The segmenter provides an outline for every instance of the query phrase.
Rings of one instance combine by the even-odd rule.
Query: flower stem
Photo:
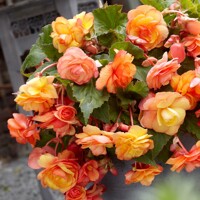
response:
[[[56,63],[53,63],[47,66],[40,71],[38,75],[41,76],[42,76],[43,73],[47,70],[57,65],[57,61]]]
[[[131,125],[132,127],[134,125],[133,116],[133,114],[131,106],[129,106],[129,112]]]
[[[180,146],[185,152],[185,153],[189,153],[182,143],[178,137],[179,136],[176,136],[176,140],[177,142]]]

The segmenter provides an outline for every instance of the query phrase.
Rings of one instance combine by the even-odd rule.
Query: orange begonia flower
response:
[[[94,182],[98,180],[100,175],[99,172],[98,167],[99,169],[98,162],[94,160],[89,160],[91,161],[86,162],[81,168],[79,172],[79,176],[78,183],[79,184],[83,186],[86,186],[90,181]]]
[[[174,74],[176,74],[177,71],[180,67],[180,63],[179,65],[177,59],[173,59],[169,61],[168,62],[168,57],[167,53],[168,52],[164,53],[163,58],[158,61],[150,70],[147,75],[146,81],[149,88],[151,89],[153,88],[154,90],[158,89],[162,86],[169,84],[169,83],[172,78]]]
[[[65,196],[65,200],[87,200],[86,191],[85,187],[78,185],[76,185],[68,191]]]
[[[56,49],[58,49],[58,52],[61,53],[65,52],[67,48],[72,47],[81,47],[83,43],[85,35],[88,34],[92,26],[93,26],[94,18],[92,13],[87,13],[83,12],[73,17],[75,18],[67,20],[63,17],[59,17],[54,21],[52,23],[53,33],[52,31],[51,36],[53,39],[53,44]]]
[[[52,155],[48,153],[40,156],[38,163],[41,167],[46,169],[41,171],[38,175],[38,179],[41,180],[41,183],[43,187],[50,187],[51,189],[58,190],[63,193],[67,192],[68,191],[76,185],[78,178],[79,169],[80,167],[78,163],[73,160],[61,159]]]
[[[96,83],[96,87],[98,90],[102,90],[104,86],[106,86],[109,93],[116,93],[118,87],[119,88],[126,88],[127,86],[132,80],[136,72],[136,68],[134,64],[132,64],[132,62],[134,58],[132,55],[123,50],[119,50],[116,54],[113,62],[110,63],[103,68],[100,73],[100,77],[97,79]]]
[[[14,113],[13,116],[15,118],[12,118],[8,119],[8,128],[12,137],[16,138],[16,141],[21,144],[26,144],[27,142],[31,144],[33,146],[35,146],[36,142],[36,141],[40,139],[39,132],[38,128],[37,130],[37,125],[33,123],[33,121],[28,117],[22,114]]]
[[[148,50],[150,50],[156,47],[160,47],[161,46],[163,41],[167,38],[169,32],[167,28],[166,22],[164,20],[161,12],[157,10],[153,7],[148,5],[142,5],[128,12],[128,22],[126,27],[127,35],[130,36],[135,36],[140,38],[145,41],[147,42],[142,45]]]
[[[113,135],[113,139],[116,149],[116,154],[118,159],[123,160],[131,160],[132,158],[139,157],[142,155],[144,155],[149,149],[153,149],[154,145],[153,140],[149,139],[152,136],[147,134],[147,129],[145,129],[139,126],[135,125],[133,127],[132,125],[128,132],[124,133],[125,132],[117,132],[114,134]]]
[[[71,125],[76,124],[78,124],[78,121],[75,116],[76,112],[76,109],[74,108],[75,107],[62,105],[63,106],[60,106],[56,107],[56,110],[50,111],[45,113],[41,115],[37,115],[33,117],[33,121],[34,120],[38,122],[41,122],[38,126],[43,129],[53,129],[56,133],[56,135],[62,137],[65,135],[73,135],[75,134],[75,130],[73,126]]]
[[[135,163],[137,164],[133,164],[133,166],[132,170],[131,170],[125,174],[125,183],[128,184],[139,182],[143,185],[146,186],[152,185],[151,184],[153,180],[154,180],[155,176],[160,174],[163,170],[163,169],[160,165],[154,166],[149,165],[140,163]]]
[[[89,125],[88,125],[84,127],[83,128],[83,133],[79,133],[75,135],[78,139],[77,138],[76,142],[78,145],[82,145],[81,148],[84,149],[89,148],[95,156],[102,155],[106,155],[107,151],[106,152],[106,148],[110,148],[113,147],[112,134],[114,133],[103,131],[102,131],[97,127]]]
[[[19,89],[19,93],[15,99],[16,103],[21,106],[22,106],[24,110],[29,111],[35,111],[41,113],[48,111],[50,107],[52,107],[55,102],[54,99],[58,98],[58,96],[55,88],[53,85],[54,76],[45,76],[43,77],[36,77],[27,82],[26,84],[22,85]]]
[[[198,76],[194,70],[189,70],[181,75],[177,75],[173,76],[170,84],[174,90],[174,91],[178,92],[184,96],[189,100],[191,105],[191,109],[195,108],[197,101],[199,101],[200,99],[200,82],[196,81],[197,76]]]
[[[174,171],[179,172],[183,169],[185,168],[186,171],[189,172],[193,171],[196,168],[200,167],[200,141],[198,141],[191,149],[188,153],[186,150],[179,147],[176,148],[174,153],[171,158],[168,159],[166,163],[170,165],[172,165],[171,170]]]
[[[155,94],[150,93],[150,94],[145,98],[140,102],[139,107],[140,109],[139,120],[142,126],[146,128],[153,129],[158,132],[164,133],[169,135],[173,135],[177,133],[181,124],[185,121],[184,120],[186,114],[186,110],[190,109],[191,105],[188,99],[177,92],[159,92]]]

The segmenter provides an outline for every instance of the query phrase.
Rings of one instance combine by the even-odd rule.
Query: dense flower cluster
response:
[[[157,175],[163,171],[162,165],[166,163],[172,166],[170,170],[179,172],[184,169],[189,172],[200,166],[200,131],[198,119],[200,114],[200,21],[186,13],[178,1],[164,9],[153,7],[149,0],[149,5],[143,5],[131,10],[126,14],[121,12],[121,7],[117,5],[100,7],[91,13],[82,12],[71,19],[60,17],[44,28],[39,41],[33,48],[39,48],[40,57],[31,50],[22,67],[22,73],[29,76],[25,84],[21,86],[16,94],[15,102],[25,110],[29,112],[29,115],[14,113],[12,118],[8,120],[8,128],[12,137],[22,144],[31,143],[33,150],[29,157],[28,163],[31,168],[41,170],[37,176],[42,185],[59,191],[64,194],[66,200],[101,200],[106,188],[101,182],[106,174],[110,172],[115,176],[119,173],[114,161],[127,162],[130,166],[129,170],[124,175],[125,184],[140,182],[142,185],[149,186]],[[196,137],[196,144],[188,151],[184,146],[181,141],[186,132]],[[31,75],[26,72],[31,67]]]

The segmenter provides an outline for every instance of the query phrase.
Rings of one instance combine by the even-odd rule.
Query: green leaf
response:
[[[38,43],[39,41],[39,45],[44,53],[46,54],[46,57],[53,61],[56,61],[63,55],[57,52],[59,51],[55,48],[54,47],[52,42],[52,38],[50,36],[52,32],[52,28],[51,25],[47,25],[42,28],[42,32],[40,33]]]
[[[94,109],[93,113],[92,114],[93,117],[99,120],[100,120],[105,123],[110,123],[110,117],[109,110],[109,106],[108,102],[104,102],[104,103],[101,107]]]
[[[137,70],[136,69],[136,73],[134,77],[134,78],[141,81],[146,82],[146,77],[148,73],[151,68],[150,67],[146,67],[136,66]]]
[[[28,77],[32,73],[26,73],[25,71],[30,68],[39,65],[37,64],[41,64],[39,63],[44,60],[45,57],[46,59],[46,55],[42,50],[37,41],[36,45],[35,43],[30,50],[29,54],[28,54],[23,63],[21,67],[20,71],[23,75]]]
[[[152,135],[152,136],[151,140],[152,138],[154,142],[154,149],[152,151],[152,157],[155,158],[163,149],[168,142],[170,140],[171,136],[161,133],[158,133],[152,130],[148,130],[148,133]]]
[[[96,89],[96,88],[93,81],[91,81],[87,84],[81,85],[73,85],[72,88],[73,92],[73,96],[80,102],[80,105],[81,113],[82,111],[84,118],[86,124],[88,120],[90,115],[96,107],[97,108],[98,108],[102,106],[105,101],[108,101],[109,97],[109,95],[107,91],[105,90],[100,91]]]
[[[56,137],[56,135],[54,131],[52,130],[47,129],[40,131],[40,140],[37,140],[36,145],[36,147],[42,147],[46,145],[47,143],[47,142]]]
[[[150,150],[149,152],[144,155],[134,159],[135,161],[140,162],[145,164],[149,164],[155,166],[156,164],[155,160],[152,158],[152,154]]]
[[[117,42],[124,41],[125,39],[125,34],[120,34],[114,31],[110,31],[109,33],[104,34],[97,37],[100,44],[106,47],[110,48],[112,45],[113,44]]]
[[[114,5],[110,6],[107,6],[109,7],[95,9],[93,12],[94,18],[94,29],[97,36],[103,35],[108,33],[111,31],[115,31],[116,33],[123,34],[125,33],[125,29],[127,21],[127,16],[125,13],[121,13],[122,7],[121,5]]]
[[[200,9],[199,5],[200,7],[200,2],[197,0],[180,0],[181,5],[182,9],[183,9],[187,10],[187,14],[188,13],[190,17],[200,18],[199,7]]]
[[[131,44],[133,43],[127,42],[117,42],[113,44],[110,49],[109,52],[110,57],[113,59],[115,55],[116,54],[114,50],[116,49],[119,50],[124,50],[133,55],[134,57],[134,59],[139,59],[144,58],[144,51],[140,48],[138,46]]]
[[[158,0],[160,1],[154,0],[140,0],[143,4],[150,5],[156,8],[156,9],[161,11],[168,7],[173,3],[174,3],[174,0]]]
[[[148,87],[146,83],[142,81],[136,81],[135,83],[131,82],[127,87],[127,88],[123,90],[124,89],[119,89],[117,92],[117,96],[120,100],[120,104],[121,106],[126,108],[128,106],[133,103],[134,100],[140,99],[146,97],[149,91]]]
[[[109,115],[110,121],[115,122],[116,122],[118,116],[121,110],[121,107],[120,107],[117,99],[115,95],[111,95],[108,102],[109,104]]]
[[[194,110],[193,112],[189,111],[187,111],[185,119],[183,124],[180,129],[184,132],[185,132],[195,135],[197,139],[200,139],[200,126],[199,128],[198,123],[199,119],[195,116]]]

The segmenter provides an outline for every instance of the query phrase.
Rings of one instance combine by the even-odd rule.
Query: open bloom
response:
[[[123,160],[130,160],[133,158],[138,157],[145,154],[149,149],[153,149],[154,145],[153,140],[149,139],[152,136],[147,134],[147,129],[145,129],[139,126],[135,125],[133,127],[132,125],[128,132],[124,133],[125,132],[118,132],[114,134],[113,135],[113,140],[115,144],[116,150],[116,154],[118,159]]]
[[[60,74],[61,78],[66,79],[73,81],[78,84],[81,85],[85,83],[89,82],[92,77],[96,77],[98,74],[98,72],[96,64],[94,60],[86,55],[80,48],[74,47],[72,47],[68,49],[67,50],[63,56],[58,60],[58,66],[57,64],[58,73]]]
[[[58,52],[61,53],[65,52],[67,48],[72,47],[81,47],[83,43],[85,35],[89,33],[90,30],[93,25],[94,18],[92,14],[93,13],[87,13],[83,12],[73,17],[75,18],[67,20],[63,17],[59,17],[54,21],[52,23],[53,33],[52,31],[51,36],[53,39],[53,44],[56,49],[58,49]]]
[[[168,35],[168,31],[167,26],[164,20],[161,12],[157,10],[153,7],[148,5],[142,5],[128,12],[128,22],[126,27],[127,35],[134,36],[136,36],[146,41],[146,45],[145,43],[144,46],[147,50],[150,50],[156,47],[160,47],[162,42],[166,39]]]
[[[36,141],[40,139],[39,132],[39,131],[36,124],[34,124],[32,120],[28,117],[22,114],[14,113],[13,116],[15,118],[10,118],[8,121],[8,128],[10,132],[10,135],[15,138],[18,143],[25,144],[28,142],[29,143],[33,146],[35,146],[36,142]]]
[[[84,149],[89,148],[95,156],[102,155],[106,155],[107,151],[106,152],[106,148],[110,148],[113,147],[113,142],[111,136],[113,134],[105,131],[102,131],[97,127],[89,125],[88,125],[84,127],[83,128],[83,133],[79,133],[75,135],[78,139],[77,138],[76,142],[78,145],[82,145],[81,148]]]
[[[163,169],[160,165],[154,166],[149,165],[141,163],[135,163],[137,164],[133,164],[133,166],[132,170],[131,170],[125,174],[125,183],[128,184],[139,182],[143,185],[146,186],[152,185],[151,184],[153,180],[154,180],[155,176],[160,174],[163,170]]]
[[[22,106],[24,110],[29,111],[35,111],[40,113],[48,111],[53,105],[55,103],[55,99],[59,97],[58,96],[55,88],[53,85],[54,76],[44,76],[42,77],[36,77],[32,79],[25,84],[23,85],[19,88],[19,92],[15,100],[18,105]]]
[[[176,92],[159,92],[155,94],[149,94],[146,98],[141,101],[139,105],[140,111],[139,120],[142,126],[146,128],[153,129],[158,132],[165,133],[169,135],[173,135],[177,133],[181,124],[183,123],[186,114],[186,110],[190,109],[191,106],[189,101],[187,98]]]
[[[62,159],[60,159],[48,153],[40,156],[38,162],[41,167],[45,169],[38,174],[38,179],[41,180],[41,184],[45,187],[50,187],[51,189],[58,190],[63,193],[65,193],[76,185],[78,178],[78,172],[80,167],[78,163],[72,160]]]
[[[174,152],[174,153],[171,158],[168,159],[166,163],[170,165],[172,165],[171,170],[174,171],[179,172],[183,169],[185,168],[186,171],[189,172],[193,171],[196,168],[200,167],[200,141],[199,141],[191,148],[192,149],[188,152],[180,147],[177,147]]]
[[[194,58],[200,55],[200,35],[196,35],[198,36],[189,36],[184,38],[183,41],[184,46],[186,47],[188,56],[194,57]]]
[[[200,98],[199,93],[200,95],[200,84],[198,81],[199,78],[196,77],[196,73],[194,70],[190,70],[180,75],[177,74],[173,76],[170,83],[174,91],[178,92],[184,96],[189,100],[191,105],[191,109],[193,109],[196,105],[197,102]],[[195,81],[196,79],[197,81],[197,82]]]
[[[178,64],[178,60],[177,59],[173,59],[169,61],[168,62],[168,57],[167,53],[168,52],[164,53],[163,58],[159,60],[158,61],[150,70],[147,75],[146,82],[147,80],[147,84],[150,89],[153,88],[154,90],[158,89],[162,86],[169,84],[170,81],[174,74],[176,74],[176,71],[180,68],[180,64]]]
[[[71,125],[79,123],[75,116],[76,114],[76,109],[74,108],[75,107],[62,105],[63,106],[60,106],[56,107],[56,110],[50,111],[43,114],[34,116],[33,119],[34,120],[38,122],[41,122],[38,126],[43,129],[45,128],[48,129],[53,129],[56,133],[57,136],[71,135],[75,134],[75,130],[73,126]]]
[[[134,64],[132,64],[132,62],[134,58],[132,55],[123,50],[119,50],[116,54],[113,62],[110,63],[103,68],[102,69],[100,73],[100,77],[97,79],[96,84],[96,88],[99,90],[103,89],[104,85],[105,87],[106,85],[108,92],[112,93],[116,93],[118,87],[119,88],[126,88],[126,87],[132,80],[136,72],[136,68]]]
[[[78,183],[81,185],[86,186],[90,181],[94,182],[98,180],[100,175],[99,172],[98,168],[99,168],[97,161],[93,160],[89,160],[91,161],[86,162],[81,168],[79,172],[79,176]]]
[[[79,185],[76,185],[72,188],[66,193],[65,200],[87,200],[86,191],[86,189],[84,187]]]

